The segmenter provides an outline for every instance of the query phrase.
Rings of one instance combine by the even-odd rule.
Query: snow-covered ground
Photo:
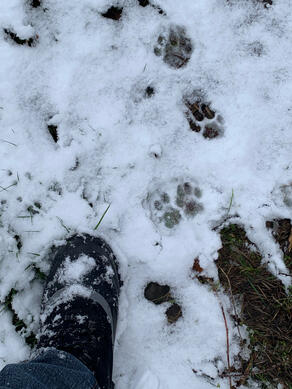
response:
[[[69,1],[43,0],[42,5],[33,9],[27,0],[0,1],[0,299],[3,303],[12,288],[17,291],[12,303],[13,309],[32,331],[37,331],[40,299],[43,288],[31,265],[35,263],[44,273],[49,269],[46,254],[52,244],[60,244],[70,233],[81,232],[102,235],[111,244],[119,259],[124,283],[120,303],[120,318],[116,343],[114,376],[117,389],[136,388],[141,377],[146,389],[211,388],[215,385],[228,389],[228,381],[217,376],[226,366],[226,333],[218,296],[190,276],[190,270],[196,256],[208,276],[218,277],[214,261],[221,243],[218,232],[212,229],[229,214],[238,214],[251,240],[257,244],[275,274],[285,269],[279,250],[265,227],[265,220],[278,216],[288,217],[291,213],[280,187],[291,182],[292,108],[292,56],[291,35],[292,23],[291,2],[275,0],[270,9],[252,1],[202,0],[167,0],[151,2],[160,6],[165,14],[153,6],[141,7],[136,0],[73,0]],[[173,205],[178,184],[188,182],[200,189],[200,211],[193,217],[183,214],[173,228],[165,227],[152,201],[159,193],[167,193]],[[190,129],[185,114],[184,98],[194,92],[201,93],[223,120],[223,133],[218,138],[208,139]],[[176,26],[183,27],[193,46],[189,61],[177,69],[168,65],[154,50],[158,37]],[[2,305],[0,317],[0,366],[29,357],[31,351],[11,322],[11,315]],[[164,314],[167,304],[156,306],[144,298],[144,288],[150,280],[170,285],[184,315],[173,325],[169,325]],[[240,349],[231,320],[227,317],[231,340],[231,362]],[[124,8],[120,20],[109,19],[100,15],[113,5]],[[7,32],[12,31],[23,40],[35,37],[32,46],[15,44]],[[109,204],[110,208],[98,229],[93,229]],[[54,141],[48,130],[57,126],[58,142]],[[227,312],[230,302],[221,294],[219,298]],[[147,87],[154,88],[151,97],[145,93]]]

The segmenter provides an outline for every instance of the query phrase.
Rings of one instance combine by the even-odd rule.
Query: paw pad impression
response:
[[[184,103],[186,108],[185,112],[185,116],[187,120],[192,131],[200,133],[202,131],[203,138],[211,139],[215,138],[223,134],[224,130],[222,124],[223,118],[215,112],[211,107],[210,103],[206,102],[205,98],[199,95],[196,95],[191,97],[184,97]]]
[[[161,186],[148,195],[147,199],[150,210],[150,216],[154,224],[164,227],[169,230],[177,226],[181,221],[181,220],[194,218],[198,214],[203,211],[203,206],[201,202],[202,192],[198,185],[190,180],[175,180],[175,185],[173,185],[168,188],[162,188]]]
[[[178,69],[186,65],[190,59],[193,49],[192,43],[190,38],[186,34],[185,29],[181,26],[171,26],[167,33],[159,35],[154,51],[155,55],[163,57],[163,61],[171,67],[177,69]]]

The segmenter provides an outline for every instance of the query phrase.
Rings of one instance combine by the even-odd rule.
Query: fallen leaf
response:
[[[192,268],[192,270],[197,272],[200,273],[204,270],[203,269],[200,265],[199,259],[197,257],[194,261]]]

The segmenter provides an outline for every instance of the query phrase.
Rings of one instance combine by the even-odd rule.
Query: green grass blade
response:
[[[107,212],[108,212],[109,209],[111,204],[108,205],[108,206],[101,217],[99,221],[95,227],[94,230],[96,230],[98,228]]]
[[[232,188],[232,192],[229,205],[227,213],[228,215],[230,211],[232,206],[234,195],[234,191]]]

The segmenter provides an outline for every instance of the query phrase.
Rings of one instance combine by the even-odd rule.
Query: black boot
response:
[[[40,336],[38,348],[53,347],[67,352],[73,355],[83,362],[94,374],[101,389],[113,388],[112,377],[113,347],[117,322],[120,281],[117,261],[110,247],[102,239],[85,234],[73,236],[62,246],[56,248],[52,256],[52,264],[43,295],[40,320]]]

